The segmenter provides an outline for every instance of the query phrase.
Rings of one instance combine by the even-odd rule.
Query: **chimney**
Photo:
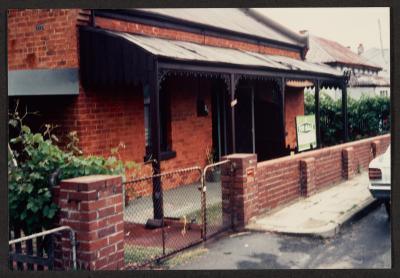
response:
[[[357,49],[357,51],[358,55],[359,55],[363,54],[364,50],[363,44],[361,43],[360,43]]]
[[[347,46],[347,49],[351,50],[351,46]]]
[[[298,32],[302,35],[304,35],[308,34],[308,30],[301,30]]]

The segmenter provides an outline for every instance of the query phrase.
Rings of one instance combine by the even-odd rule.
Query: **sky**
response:
[[[357,8],[264,8],[256,9],[272,19],[294,31],[298,32],[301,30],[308,30],[310,34],[336,41],[345,46],[350,46],[355,53],[360,42],[364,45],[364,50],[374,47],[380,48],[380,41],[378,19],[380,19],[383,48],[390,48],[390,8]]]

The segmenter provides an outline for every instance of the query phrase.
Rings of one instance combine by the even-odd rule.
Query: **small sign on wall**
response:
[[[248,167],[246,170],[246,176],[249,182],[250,181],[254,181],[255,179],[255,168],[253,167]]]
[[[315,115],[303,115],[299,116],[296,116],[296,130],[297,146],[298,152],[316,148],[317,147],[316,130],[316,126]]]

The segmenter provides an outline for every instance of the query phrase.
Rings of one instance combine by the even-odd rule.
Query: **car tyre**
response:
[[[389,219],[391,214],[390,211],[390,201],[388,201],[384,202],[384,203],[386,210],[386,211],[387,212]]]

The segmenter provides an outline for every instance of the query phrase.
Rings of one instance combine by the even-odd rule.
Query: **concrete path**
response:
[[[181,217],[200,210],[201,206],[201,193],[197,188],[201,185],[197,183],[174,188],[163,192],[164,206],[164,215],[168,217]],[[128,206],[125,207],[124,214],[124,221],[145,224],[148,219],[153,217],[153,204],[151,195],[130,201]],[[222,202],[221,182],[206,182],[207,189],[207,193],[206,197],[207,207]]]
[[[266,215],[259,217],[245,227],[250,230],[263,231],[292,234],[319,236],[324,238],[331,237],[338,233],[341,225],[346,221],[369,205],[374,201],[368,189],[369,180],[367,171],[349,180],[318,193],[308,198],[304,198],[297,202],[271,214]]]

